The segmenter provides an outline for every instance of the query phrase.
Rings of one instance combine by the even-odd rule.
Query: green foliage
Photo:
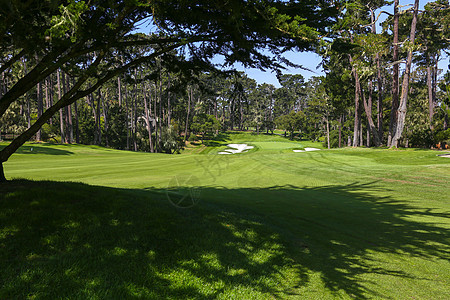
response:
[[[163,152],[170,154],[175,153],[179,153],[182,148],[183,150],[184,144],[183,139],[178,135],[176,130],[174,130],[173,126],[168,126],[170,127],[163,127],[161,133],[161,137],[160,146]]]
[[[108,140],[110,146],[116,149],[126,149],[127,123],[127,119],[126,112],[124,108],[117,105],[113,105],[113,106],[109,108],[109,125],[108,130],[106,133]]]
[[[191,124],[191,130],[194,132],[202,135],[202,142],[206,134],[215,132],[216,131],[220,129],[220,122],[216,119],[214,115],[210,115],[202,113],[195,116],[194,115],[193,121]]]
[[[85,144],[92,144],[94,140],[95,125],[95,121],[90,107],[86,105],[81,105],[79,106],[78,115],[78,124],[80,132],[80,143]]]
[[[41,127],[41,139],[44,141],[52,141],[57,142],[57,138],[59,134],[59,130],[57,126],[55,125],[51,125],[47,123]]]
[[[67,35],[69,35],[72,42],[76,42],[76,33],[78,29],[79,23],[82,22],[82,14],[88,10],[88,6],[85,1],[81,1],[69,0],[66,6],[62,4],[59,7],[60,15],[56,15],[52,16],[50,24],[51,27],[46,31],[46,35],[53,38],[63,38]]]
[[[26,129],[27,125],[25,116],[21,112],[21,107],[19,103],[13,103],[0,118],[0,129],[3,133],[18,134],[22,133]]]
[[[428,128],[424,129],[417,129],[409,133],[408,135],[410,146],[415,147],[422,147],[429,148],[433,146],[434,144],[434,140],[432,131]]]
[[[280,116],[275,120],[276,125],[277,123],[277,128],[285,130],[289,132],[290,132],[290,139],[292,140],[295,131],[300,130],[305,126],[305,118],[306,120],[305,114],[301,111],[298,112],[292,111],[289,114]]]
[[[193,142],[197,141],[197,136],[195,134],[191,134],[188,139],[188,141]]]
[[[450,144],[450,128],[446,129],[448,130],[443,130],[436,133],[435,136],[435,142],[447,142],[445,143]]]

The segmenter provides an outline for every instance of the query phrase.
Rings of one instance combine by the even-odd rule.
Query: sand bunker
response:
[[[246,144],[228,144],[227,146],[234,149],[225,149],[224,151],[217,153],[220,154],[232,154],[241,153],[254,148],[253,146],[249,146]]]
[[[448,154],[444,154],[438,155],[439,157],[450,158],[450,153],[446,153]]]
[[[293,150],[293,152],[304,152],[315,151],[322,150],[317,148],[312,148],[306,147],[308,148],[304,148],[304,150]]]

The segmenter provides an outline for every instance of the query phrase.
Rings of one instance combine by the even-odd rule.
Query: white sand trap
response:
[[[304,150],[293,150],[293,152],[305,152],[314,151],[318,151],[322,149],[314,148],[306,147],[308,148],[304,148]]]
[[[249,146],[246,144],[228,144],[227,146],[234,149],[225,149],[224,151],[217,153],[220,154],[232,154],[241,153],[250,149],[251,149],[255,148],[253,146]]]
[[[446,154],[437,155],[440,157],[449,158],[450,158],[450,153]]]

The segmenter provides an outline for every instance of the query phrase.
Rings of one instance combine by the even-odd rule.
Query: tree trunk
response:
[[[329,124],[328,113],[326,117],[327,134],[327,141],[328,149],[330,149],[331,148],[330,143],[330,133]]]
[[[137,83],[135,83],[134,88],[133,111],[133,136],[133,148],[136,153],[138,149],[137,144],[137,95],[138,97]],[[137,71],[135,68],[135,78],[137,78]]]
[[[360,117],[360,118],[359,127],[360,125],[359,132],[359,145],[362,146],[364,144],[363,135],[362,118]],[[360,105],[360,116],[361,116],[362,116],[362,110]]]
[[[154,151],[152,137],[152,127],[151,129],[152,124],[150,122],[150,116],[148,108],[149,107],[147,103],[147,94],[145,90],[145,84],[144,87],[144,105],[146,120],[147,129],[148,133],[149,141],[150,152],[153,153]],[[148,97],[152,96],[150,95],[152,94],[148,93]],[[150,107],[151,109],[151,106]]]
[[[121,84],[121,80],[119,75],[117,79],[118,89],[118,104],[120,108],[122,105],[122,97]]]
[[[70,125],[71,125],[69,121],[69,109],[66,105],[64,108],[65,115],[64,113],[65,119],[65,143],[69,143],[71,142],[70,135]],[[68,81],[66,81],[67,78],[65,73],[62,73],[62,77],[63,89],[63,93],[66,94],[69,86],[68,85]]]
[[[355,106],[354,125],[354,126],[353,147],[357,147],[361,145],[359,145],[360,125],[361,121],[360,108],[360,103],[359,96],[360,98],[359,85],[355,83]]]
[[[37,85],[37,118],[38,118],[42,115],[43,111],[43,101],[42,88],[42,84],[40,81]],[[37,141],[41,141],[41,130],[39,129],[36,134],[36,139]]]
[[[377,80],[378,90],[377,113],[377,122],[378,136],[380,145],[382,144],[383,134],[382,122],[383,118],[382,109],[382,105],[383,95],[381,70],[380,61],[380,56],[378,52],[375,57],[375,60],[377,68]],[[376,34],[376,25],[375,12],[372,8],[371,11],[371,18],[372,26],[371,30],[373,34]],[[369,135],[368,137],[368,142],[369,140]],[[370,89],[371,91],[372,93],[372,89]],[[371,98],[372,94],[370,94]],[[371,99],[369,102],[371,103]],[[370,105],[371,109],[372,105]],[[369,83],[372,84],[372,82]]]
[[[378,90],[377,111],[377,119],[378,135],[380,139],[380,144],[384,143],[383,142],[383,91],[382,78],[381,71],[379,54],[378,53],[376,57],[377,63],[377,80]]]
[[[154,104],[153,102],[155,121],[155,152],[158,153],[159,151],[159,145],[158,136],[159,138],[158,129],[158,122],[160,121],[158,117],[157,110],[158,93],[157,89],[158,89],[156,80],[155,83],[154,88],[155,86],[154,95]]]
[[[109,131],[108,114],[108,106],[105,98],[108,98],[108,90],[106,90],[106,97],[101,97],[102,110],[103,114],[104,121],[105,139],[105,143],[106,147],[109,147],[109,143],[108,136]]]
[[[96,114],[95,112],[96,117],[95,124],[95,129],[94,143],[97,145],[101,145],[102,138],[101,134],[101,122],[100,111],[101,99],[102,95],[100,90],[99,88],[97,95],[97,105],[96,103],[95,108]]]
[[[3,163],[4,162],[0,161],[0,183],[8,181],[7,180],[5,176],[3,167]]]
[[[125,101],[125,105],[126,121],[126,135],[127,133],[126,140],[126,150],[129,150],[130,148],[130,142],[129,125],[129,116],[128,111],[127,90],[126,85],[124,85],[124,91],[123,95],[124,95],[123,101]]]
[[[428,92],[429,112],[429,129],[433,131],[433,125],[434,105],[433,93],[432,80],[432,68],[428,63],[427,70],[427,82]]]
[[[78,111],[77,102],[74,102],[75,121],[75,127],[76,143],[78,144],[80,143],[79,126],[79,122]]]
[[[161,68],[160,66],[159,75],[159,98],[158,96],[159,104],[159,118],[158,123],[159,127],[159,131],[158,148],[161,142],[162,128],[163,123],[162,112],[162,83],[161,72]]]
[[[405,121],[407,109],[407,102],[409,90],[410,72],[411,74],[412,56],[413,52],[411,48],[408,53],[407,61],[405,69],[405,73],[403,78],[402,89],[401,97],[397,114],[397,124],[396,128],[395,133],[392,138],[391,147],[398,148],[398,142],[402,135],[404,126],[405,126]],[[411,25],[410,40],[411,44],[414,45],[418,11],[419,0],[415,0],[414,8],[413,17]]]
[[[64,123],[64,119],[63,110],[62,107],[59,111],[60,119],[60,129],[61,139],[61,143],[64,143],[65,139]],[[61,99],[62,95],[61,94],[61,73],[59,68],[57,71],[57,76],[58,94],[58,100]]]
[[[72,110],[72,105],[70,105],[67,107],[68,111],[68,142],[70,145],[73,141],[73,127]]]
[[[186,120],[185,125],[185,143],[186,143],[188,135],[189,121],[190,110],[190,106],[192,95],[192,87],[190,87],[190,90],[188,92],[188,107]]]
[[[388,140],[388,147],[392,147],[392,139],[395,133],[397,125],[397,112],[399,105],[399,66],[398,62],[399,50],[399,13],[398,9],[399,4],[399,0],[394,0],[394,7],[393,40],[393,72],[392,95],[392,104],[390,118],[390,122]]]
[[[168,128],[171,124],[171,94],[170,90],[171,86],[171,78],[169,72],[168,73],[168,88],[167,103],[168,119],[167,124]]]
[[[54,95],[53,84],[53,75],[49,77],[49,107],[53,106],[53,99]],[[53,125],[53,118],[54,117],[50,118],[49,123],[51,125]]]
[[[369,96],[368,103],[366,100],[364,92],[363,92],[361,84],[358,73],[354,67],[352,67],[352,71],[355,79],[355,87],[356,91],[355,98],[355,111],[360,108],[359,103],[356,107],[356,94],[359,94],[358,98],[362,98],[362,100],[368,123],[368,129],[371,132],[375,142],[375,147],[379,147],[381,143],[378,135],[378,131],[374,124],[372,116],[372,82],[373,81],[369,80]],[[362,128],[359,133],[361,135],[360,142],[360,146],[364,145],[363,144],[362,133]],[[352,57],[349,54],[350,63],[354,62],[353,61]],[[361,114],[359,114],[359,124],[361,124]],[[370,142],[370,138],[368,136],[367,144],[371,143]],[[356,125],[356,112],[355,114],[355,127]],[[355,139],[354,141],[354,147],[355,145]]]
[[[338,136],[338,147],[341,148],[342,134],[342,116],[340,116],[339,119],[339,127],[338,131],[339,129]]]

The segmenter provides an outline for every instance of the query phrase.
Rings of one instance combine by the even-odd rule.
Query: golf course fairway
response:
[[[212,147],[198,146],[173,155],[113,150],[94,146],[72,145],[26,144],[4,164],[5,174],[10,181],[0,185],[0,299],[135,299],[450,299],[450,159],[437,156],[440,152],[416,149],[403,150],[352,148],[325,150],[320,144],[307,141],[290,141],[282,136],[229,132],[220,136]],[[254,147],[245,153],[218,155],[229,144],[247,144]],[[323,150],[297,153],[292,150],[313,147]]]

